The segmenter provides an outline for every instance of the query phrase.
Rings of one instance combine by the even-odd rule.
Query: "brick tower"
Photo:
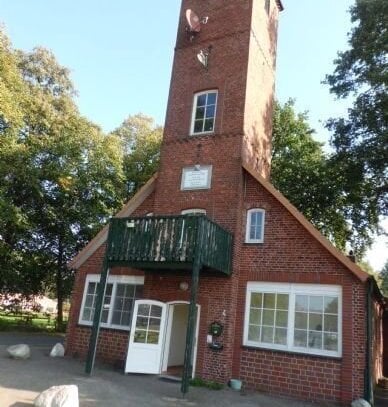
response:
[[[218,354],[204,347],[205,351],[198,354],[197,369],[201,376],[224,381],[230,379],[233,369],[238,370],[239,362],[233,348],[236,316],[240,255],[243,239],[244,172],[242,165],[248,165],[264,178],[269,178],[270,164],[272,120],[274,91],[277,26],[279,12],[282,8],[280,1],[248,0],[214,0],[203,2],[183,0],[180,16],[161,155],[161,162],[155,194],[154,215],[177,215],[183,211],[200,210],[234,235],[233,273],[230,278],[216,278],[201,274],[198,294],[200,303],[208,304],[206,325],[213,320],[221,321],[225,327],[222,340],[227,346]],[[188,21],[189,10],[195,12],[193,24],[200,24],[200,33],[193,33]],[[206,24],[197,23],[202,19]]]

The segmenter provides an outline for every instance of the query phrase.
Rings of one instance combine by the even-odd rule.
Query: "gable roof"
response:
[[[327,250],[331,254],[357,277],[360,281],[365,282],[370,278],[369,274],[365,272],[340,251],[313,226],[287,199],[284,195],[279,192],[271,183],[262,177],[254,170],[246,164],[243,164],[243,168],[257,181],[276,199],[280,202],[283,207],[301,224],[303,228]]]
[[[118,217],[118,218],[130,216],[145,200],[155,189],[155,182],[157,178],[157,173],[150,178],[147,182],[123,207],[114,217]],[[108,223],[71,261],[67,264],[68,268],[77,269],[107,240],[108,232]]]

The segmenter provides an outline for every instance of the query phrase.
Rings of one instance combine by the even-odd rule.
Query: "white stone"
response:
[[[30,349],[28,345],[24,344],[17,344],[19,345],[14,345],[7,348],[7,353],[8,351],[9,356],[15,359],[28,359],[30,356]]]
[[[64,357],[65,350],[63,345],[61,343],[57,343],[52,349],[50,353],[50,357]]]
[[[35,407],[79,407],[78,391],[78,387],[75,385],[63,385],[61,386],[53,386],[39,394],[37,398],[35,399],[34,404]]]
[[[359,399],[357,400],[356,400],[351,403],[351,407],[371,407],[370,403],[363,399]]]

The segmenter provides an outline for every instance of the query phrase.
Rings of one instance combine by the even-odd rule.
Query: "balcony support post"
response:
[[[109,224],[107,243],[107,248],[105,252],[102,270],[99,284],[97,290],[97,296],[92,328],[90,337],[89,341],[89,345],[85,368],[85,374],[92,375],[93,370],[94,366],[97,347],[102,312],[103,306],[103,302],[105,295],[106,288],[109,275],[108,252],[110,242],[111,228]]]
[[[189,391],[189,383],[192,376],[193,362],[193,352],[195,340],[197,313],[197,296],[199,280],[199,274],[202,267],[201,254],[202,256],[202,246],[204,234],[204,217],[200,216],[198,220],[198,227],[197,232],[193,266],[192,275],[190,300],[186,340],[184,363],[181,387],[181,391],[184,396]]]

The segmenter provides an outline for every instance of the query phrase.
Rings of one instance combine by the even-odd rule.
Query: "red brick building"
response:
[[[104,228],[70,264],[77,270],[66,342],[67,354],[86,358],[98,291],[98,282],[103,269],[108,272],[98,337],[97,357],[133,372],[154,373],[177,372],[181,366],[194,376],[225,383],[232,378],[237,378],[250,388],[312,400],[347,403],[359,397],[371,398],[371,388],[382,373],[381,313],[383,304],[373,280],[326,240],[269,182],[278,15],[282,10],[281,0],[209,0],[205,2],[183,0],[181,10],[159,171],[117,215],[110,227]]]

